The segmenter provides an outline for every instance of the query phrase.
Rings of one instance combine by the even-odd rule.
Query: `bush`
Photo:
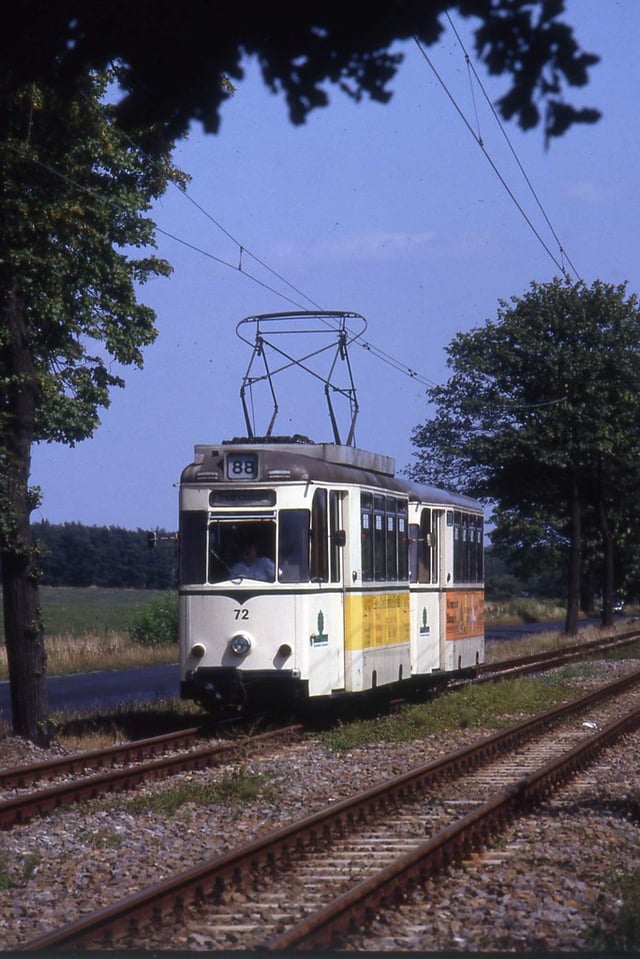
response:
[[[133,642],[145,647],[154,647],[170,645],[178,642],[178,604],[177,597],[173,594],[155,597],[135,614],[129,627],[128,631]]]

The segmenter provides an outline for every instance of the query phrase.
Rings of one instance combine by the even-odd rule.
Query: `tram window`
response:
[[[480,516],[476,516],[476,554],[477,558],[476,567],[477,575],[476,582],[482,582],[484,578],[484,547],[483,518]]]
[[[410,582],[414,583],[418,581],[418,560],[419,548],[420,528],[418,524],[410,524],[409,529],[409,574]]]
[[[363,581],[368,582],[373,581],[373,496],[369,493],[361,493],[361,545],[362,577]]]
[[[285,583],[304,582],[309,581],[309,542],[310,514],[308,509],[292,509],[290,510],[281,510],[279,514],[279,546],[278,563],[280,581]]]
[[[469,525],[469,516],[462,513],[460,526],[461,528],[461,580],[465,582],[470,582],[470,548]]]
[[[385,521],[384,496],[374,496],[374,511],[373,518],[374,522],[373,533],[374,559],[374,581],[385,581],[386,577],[386,538]]]
[[[341,549],[338,543],[338,538],[336,535],[341,528],[341,512],[340,508],[341,496],[339,492],[332,490],[329,495],[330,542],[330,576],[331,582],[339,582],[341,578],[340,572],[341,568]]]
[[[469,582],[478,582],[477,563],[476,534],[475,521],[475,517],[469,517],[469,527],[468,531],[469,543]]]
[[[481,582],[483,578],[483,524],[482,517],[476,517],[461,511],[454,511],[454,579],[458,582],[468,582],[472,583]]]
[[[423,509],[421,514],[418,559],[418,581],[424,583],[430,583],[432,579],[431,571],[432,567],[431,558],[432,525],[431,520],[431,511],[428,509]]]
[[[453,568],[454,582],[463,582],[463,561],[461,535],[461,512],[457,510],[453,512]]]
[[[398,566],[397,573],[399,581],[408,581],[408,529],[407,506],[406,502],[400,501],[398,503],[397,527],[398,547]]]
[[[327,582],[329,578],[328,551],[328,520],[327,489],[318,488],[314,493],[312,504],[311,553],[311,580],[318,582]]]
[[[385,544],[386,550],[386,580],[397,580],[397,507],[396,500],[387,496],[386,503],[386,540]]]
[[[437,583],[440,579],[440,543],[438,535],[443,514],[443,510],[433,510],[431,517],[430,547],[431,567],[431,583]]]
[[[203,584],[206,580],[206,546],[207,524],[208,515],[206,511],[183,511],[180,520],[179,580],[181,584]]]
[[[223,582],[239,576],[244,579],[254,578],[272,582],[275,577],[275,543],[275,524],[273,520],[240,520],[226,519],[212,519],[209,525],[209,557],[208,582],[213,583]],[[258,559],[272,562],[260,562],[257,568],[255,577],[249,575],[244,571],[247,566],[247,550],[254,551]]]

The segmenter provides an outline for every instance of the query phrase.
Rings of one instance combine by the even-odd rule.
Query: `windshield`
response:
[[[208,583],[250,580],[273,583],[277,579],[281,582],[301,582],[309,580],[309,510],[281,510],[279,516],[279,550],[276,558],[276,522],[273,518],[263,519],[249,518],[245,519],[215,518],[210,521],[208,531]]]

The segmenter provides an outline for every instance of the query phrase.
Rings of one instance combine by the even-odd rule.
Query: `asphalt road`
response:
[[[118,705],[178,696],[179,690],[179,666],[175,664],[121,670],[103,671],[48,678],[49,709],[56,712],[93,710],[97,707],[113,707]],[[10,722],[11,716],[9,682],[0,682],[0,719]]]

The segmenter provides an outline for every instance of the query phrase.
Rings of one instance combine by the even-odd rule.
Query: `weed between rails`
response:
[[[131,797],[124,801],[125,810],[135,815],[151,812],[155,815],[172,816],[185,804],[207,805],[219,803],[230,806],[253,802],[259,799],[272,802],[277,798],[275,790],[267,776],[254,774],[243,769],[228,775],[217,781],[203,782],[185,781],[165,784],[161,790],[153,793]],[[103,804],[105,809],[113,809],[113,802]]]
[[[466,687],[435,698],[419,705],[406,707],[401,713],[366,721],[357,721],[338,726],[322,735],[323,742],[332,750],[338,752],[382,742],[404,742],[428,737],[443,732],[474,728],[500,728],[515,722],[523,716],[547,709],[567,698],[568,685],[561,681],[554,681],[544,676],[534,680],[524,678],[504,681],[499,684],[486,684]]]

